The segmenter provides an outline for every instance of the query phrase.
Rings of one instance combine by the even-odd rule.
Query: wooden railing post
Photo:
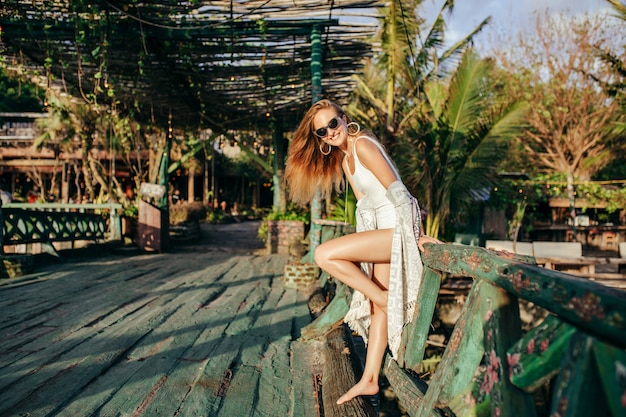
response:
[[[410,369],[416,372],[420,371],[421,363],[423,359],[429,332],[431,327],[432,319],[435,309],[442,278],[442,274],[425,266],[416,304],[417,304],[412,322],[407,325],[403,331],[402,336],[402,341],[398,361],[399,365],[406,369]]]
[[[4,255],[4,229],[5,227],[4,222],[4,218],[2,204],[1,199],[0,202],[0,255]]]
[[[109,223],[110,240],[116,241],[122,239],[121,222],[121,217],[118,212],[116,207],[119,205],[109,204],[109,215],[110,225]]]
[[[533,393],[551,381],[555,391],[547,402],[548,414],[572,417],[599,415],[616,417],[626,414],[626,319],[626,292],[605,286],[587,279],[535,266],[532,257],[522,257],[507,253],[498,254],[483,248],[464,245],[428,244],[422,258],[425,266],[413,321],[405,327],[397,363],[388,353],[382,370],[409,415],[416,417],[451,415],[462,417],[488,416],[535,417],[538,413]],[[441,359],[428,383],[417,376],[424,371],[421,366],[441,280],[444,275],[470,278],[474,281]],[[302,330],[302,340],[321,338],[339,323],[348,309],[351,291],[340,284],[334,297],[320,316]],[[522,337],[519,297],[552,313]]]

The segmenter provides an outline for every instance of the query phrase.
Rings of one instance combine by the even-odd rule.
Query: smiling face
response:
[[[327,108],[324,108],[318,111],[313,120],[313,129],[315,136],[332,146],[338,147],[345,151],[347,148],[346,138],[347,139],[346,123],[343,116],[338,113],[336,109],[331,107]]]

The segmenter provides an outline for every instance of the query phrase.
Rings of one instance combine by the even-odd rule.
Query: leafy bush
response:
[[[123,212],[124,217],[135,219],[139,218],[138,217],[138,212],[139,210],[137,205],[133,204],[128,206],[124,207]]]
[[[310,211],[301,208],[291,207],[284,211],[275,210],[270,212],[264,216],[257,232],[259,238],[264,242],[267,238],[267,234],[268,230],[267,221],[285,220],[292,221],[301,221],[307,226],[310,222]]]
[[[207,216],[207,210],[203,203],[199,202],[183,202],[169,206],[170,224],[178,224],[186,222],[199,221],[204,221]]]

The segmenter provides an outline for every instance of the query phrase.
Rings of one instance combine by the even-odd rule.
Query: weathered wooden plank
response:
[[[32,318],[24,317],[23,323],[4,330],[4,351],[0,366],[3,368],[22,358],[35,356],[37,352],[72,335],[75,331],[86,326],[97,330],[96,322],[120,311],[120,307],[130,303],[134,305],[136,300],[149,288],[155,285],[162,279],[166,279],[172,270],[164,268],[157,274],[144,276],[140,279],[131,279],[137,277],[137,272],[131,272],[127,265],[121,273],[115,265],[112,275],[88,279],[84,279],[84,273],[63,277],[57,281],[44,284],[40,291],[36,291],[37,284],[29,285],[28,291],[39,303],[41,310],[32,312]],[[58,294],[49,287],[57,285],[62,294]],[[43,338],[37,337],[40,332],[47,333],[47,337]],[[52,304],[53,308],[42,308],[48,304]],[[73,338],[71,342],[76,343],[79,339]],[[4,369],[3,376],[10,372]],[[46,304],[47,299],[54,300]],[[123,266],[121,259],[118,263]],[[88,263],[80,265],[92,265]]]
[[[224,396],[228,390],[233,373],[232,367],[239,353],[241,342],[239,338],[231,336],[221,336],[211,350],[205,343],[201,345],[197,342],[198,348],[204,344],[203,354],[207,357],[197,363],[198,373],[189,388],[189,392],[184,398],[179,410],[179,416],[212,415],[219,409]],[[203,339],[210,335],[206,334]],[[111,409],[116,410],[116,406]]]
[[[301,336],[302,329],[311,323],[314,318],[314,316],[310,309],[309,302],[309,296],[307,292],[298,291],[296,294],[298,302],[294,307],[295,309],[295,316],[293,326],[291,331],[292,337],[295,340],[299,339]]]
[[[320,351],[314,347],[317,342],[300,342],[301,330],[313,320],[307,302],[307,296],[299,290],[296,294],[298,303],[295,307],[295,317],[293,322],[290,360],[290,371],[292,379],[292,384],[290,396],[291,417],[308,417],[321,415],[321,388],[322,360]]]
[[[128,290],[120,293],[115,281],[106,288],[94,287],[86,293],[77,293],[73,299],[68,299],[62,308],[68,311],[58,313],[56,318],[56,311],[52,312],[52,318],[46,322],[46,326],[51,325],[56,329],[49,333],[46,338],[35,339],[31,342],[22,345],[19,350],[15,350],[6,355],[1,356],[3,364],[11,364],[17,361],[13,368],[23,369],[23,362],[27,359],[32,366],[36,366],[37,361],[43,361],[47,357],[54,356],[58,350],[69,350],[84,339],[122,317],[128,312],[150,302],[149,292],[154,290],[150,285],[157,286],[160,280],[154,279],[147,282],[134,280],[127,282],[125,286]],[[170,291],[176,281],[166,281],[164,291]],[[0,379],[0,387],[4,378],[10,376],[10,370],[5,369]],[[37,354],[46,348],[46,355]],[[36,357],[35,362],[27,357]],[[119,278],[116,273],[111,279]],[[220,274],[220,268],[214,272]],[[59,317],[65,317],[65,321]],[[140,291],[136,295],[135,291]],[[20,363],[20,358],[24,358]],[[100,294],[96,296],[92,294]]]
[[[44,323],[50,326],[54,326],[61,322],[66,323],[68,317],[75,321],[80,321],[76,314],[87,315],[94,310],[100,310],[103,303],[114,303],[119,296],[116,286],[130,277],[137,277],[137,272],[133,273],[125,267],[117,271],[113,271],[108,275],[86,279],[84,275],[90,271],[82,270],[81,276],[67,277],[53,283],[55,290],[44,286],[38,290],[34,288],[30,291],[22,294],[18,299],[20,307],[13,310],[13,324],[7,323],[2,332],[8,337],[38,323]],[[141,283],[130,283],[127,293],[131,293],[136,288],[141,288]]]
[[[473,331],[482,333],[481,343],[484,353],[479,365],[475,367],[474,375],[467,379],[468,374],[464,373],[464,377],[457,376],[458,380],[453,381],[457,387],[456,391],[445,390],[436,398],[440,403],[449,407],[454,415],[464,417],[483,415],[534,416],[536,412],[533,397],[512,385],[509,380],[510,369],[506,360],[506,351],[521,336],[521,328],[517,298],[509,296],[505,291],[479,279],[472,289],[479,287],[480,297],[472,300],[482,305],[473,313],[472,322]],[[447,348],[443,360],[439,365],[426,397],[430,396],[432,387],[439,381],[439,376],[458,370],[458,365],[446,362]],[[465,344],[465,349],[459,348],[458,361],[469,353]],[[464,337],[471,338],[470,334]]]
[[[260,373],[257,402],[254,408],[254,416],[271,416],[275,415],[286,416],[291,415],[291,403],[285,397],[293,388],[294,381],[290,370],[291,343],[294,338],[291,330],[298,315],[304,313],[308,317],[308,309],[298,312],[297,305],[307,305],[305,300],[299,299],[297,290],[282,288],[282,282],[274,280],[270,296],[264,306],[263,311],[250,333],[254,336],[261,338],[262,348],[260,359],[256,358]],[[241,360],[246,364],[245,358]],[[254,363],[248,363],[250,367]],[[291,398],[290,394],[287,398]]]
[[[41,315],[44,321],[36,325],[55,329],[44,339],[38,338],[27,340],[30,332],[24,332],[19,349],[11,350],[10,355],[3,355],[2,362],[9,363],[29,355],[36,355],[40,350],[45,349],[52,343],[59,343],[73,335],[78,331],[83,332],[89,328],[97,329],[99,320],[108,323],[107,317],[115,317],[121,311],[127,311],[122,308],[128,305],[135,306],[146,301],[145,294],[137,293],[130,287],[129,291],[119,295],[116,290],[100,290],[77,294],[73,301],[67,300],[52,310],[43,311]],[[147,290],[138,283],[138,291],[144,292]],[[78,338],[73,338],[69,343],[77,342]]]
[[[563,361],[561,371],[557,376],[550,415],[564,417],[603,416],[611,416],[610,411],[602,389],[602,384],[593,357],[592,345],[595,343],[593,338],[580,332],[576,332],[571,338],[569,348]]]
[[[224,397],[218,415],[249,415],[257,407],[261,400],[259,391],[262,368],[261,363],[268,347],[275,343],[286,343],[287,347],[282,351],[282,361],[288,370],[288,349],[289,333],[285,338],[285,322],[289,324],[292,319],[291,315],[277,314],[273,313],[283,294],[283,288],[279,284],[278,280],[269,279],[275,271],[261,271],[255,266],[256,275],[261,278],[254,287],[254,291],[240,304],[235,315],[246,320],[235,318],[223,332],[228,335],[239,335],[241,339],[241,345],[238,358],[231,368],[233,372],[228,388],[224,390]],[[275,404],[275,409],[280,410],[280,404]],[[291,380],[288,373],[287,378],[286,384]]]
[[[321,315],[311,323],[301,330],[301,338],[303,341],[310,340],[324,336],[328,332],[342,323],[345,315],[349,309],[351,297],[351,290],[343,284],[338,283],[335,295]]]
[[[153,299],[147,298],[139,300],[139,307],[131,303],[124,308],[116,310],[113,314],[109,314],[99,322],[93,324],[90,328],[83,327],[66,339],[70,340],[70,344],[63,342],[54,344],[45,350],[46,355],[37,355],[49,361],[69,355],[83,356],[76,355],[76,351],[86,350],[92,352],[98,352],[102,350],[93,346],[93,342],[102,338],[106,338],[109,328],[114,328],[122,321],[132,323],[126,316],[130,310],[130,315],[134,314],[132,310],[149,311],[144,322],[151,320],[152,325],[138,325],[139,328],[144,328],[148,333],[153,325],[154,326],[169,316],[180,304],[185,302],[185,292],[189,288],[183,288],[177,292],[175,287],[182,287],[176,280],[172,280],[154,290],[156,290],[157,295],[149,295]],[[109,339],[111,344],[122,346],[122,349],[126,349],[133,344],[132,339],[140,339],[144,335],[141,331],[122,340],[131,340],[125,345],[120,343],[113,338]],[[41,366],[45,369],[53,369],[57,364],[46,362]],[[38,378],[31,377],[27,380],[32,384],[36,382]],[[169,303],[178,297],[182,300],[177,303]],[[79,361],[74,367],[80,367],[83,363]],[[115,352],[116,347],[110,347],[111,351]],[[109,353],[114,359],[115,354]],[[108,345],[103,351],[108,351]],[[145,308],[148,304],[151,308]],[[106,345],[106,341],[100,342]],[[85,357],[90,356],[85,353]],[[122,329],[121,334],[125,333]]]
[[[211,311],[212,320],[207,317],[206,322],[215,322],[215,316],[227,318],[226,320],[220,320],[199,338],[195,345],[204,346],[204,352],[192,348],[195,352],[190,357],[190,352],[185,352],[185,360],[198,365],[197,371],[191,375],[187,372],[179,372],[181,366],[176,367],[150,399],[149,403],[143,401],[140,409],[136,408],[135,412],[139,411],[144,415],[152,415],[156,412],[162,413],[171,408],[169,403],[180,407],[182,415],[196,415],[210,409],[218,410],[226,393],[233,382],[233,377],[237,357],[240,353],[241,345],[245,343],[240,333],[232,337],[224,335],[227,327],[231,325],[231,317],[235,320],[237,315],[245,315],[257,303],[251,293],[259,293],[257,284],[255,288],[245,285],[230,285],[221,297],[205,307],[204,311]],[[246,262],[239,262],[242,266],[237,274],[229,273],[225,281],[232,283],[248,282],[257,276],[266,281],[274,275]],[[188,391],[179,396],[175,394],[181,386]],[[212,346],[216,346],[208,359],[206,350]],[[212,388],[212,394],[206,394],[207,385]],[[204,378],[208,374],[211,380]],[[118,405],[113,409],[120,409]]]
[[[57,326],[47,326],[40,321],[32,326],[22,329],[21,332],[8,336],[1,337],[2,343],[0,343],[0,352],[4,352],[0,356],[0,373],[4,367],[16,360],[27,352],[22,352],[21,356],[18,351],[21,347],[38,339],[45,338],[48,334],[57,330]]]
[[[98,280],[128,269],[121,266],[108,271],[86,271],[82,270],[69,274],[59,274],[55,279],[44,282],[37,282],[26,286],[6,288],[0,286],[0,293],[3,298],[11,300],[11,304],[0,308],[5,313],[1,325],[4,328],[23,322],[25,318],[35,316],[40,312],[58,304],[63,300],[70,298],[75,294],[95,286],[101,285]],[[11,309],[11,305],[19,305],[19,310]],[[75,285],[76,280],[80,281],[81,285]]]
[[[449,342],[445,350],[441,361],[438,366],[438,370],[431,379],[427,393],[419,404],[415,416],[429,416],[433,409],[447,406],[453,398],[465,390],[467,386],[471,384],[476,371],[484,355],[484,331],[482,321],[485,316],[487,301],[483,288],[489,284],[483,281],[477,281],[471,288]]]
[[[548,315],[543,322],[529,332],[509,349],[507,354],[510,370],[510,380],[516,386],[526,391],[531,392],[543,385],[556,375],[562,364],[563,357],[569,345],[571,337],[577,329],[553,315]]]
[[[261,354],[265,351],[266,338],[257,335],[253,336],[251,335],[245,339],[240,352],[240,357],[233,369],[233,376],[225,395],[224,399],[218,412],[217,416],[227,417],[237,415],[272,415],[270,409],[270,414],[266,414],[262,412],[257,413],[257,407],[261,400],[260,395],[261,366],[260,365]],[[275,404],[276,412],[274,415],[288,415],[288,402],[282,403]],[[290,375],[286,381],[277,380],[272,383],[278,385],[284,393],[288,392],[291,380]],[[288,359],[288,355],[282,359]]]
[[[416,303],[416,308],[412,322],[405,326],[402,333],[402,342],[398,357],[398,362],[404,369],[411,369],[419,373],[420,371],[420,364],[423,358],[434,311],[437,302],[441,279],[441,275],[426,266],[422,279]]]
[[[52,357],[48,358],[43,366],[35,369],[35,373],[27,378],[23,378],[9,385],[0,395],[0,402],[3,407],[7,407],[16,412],[46,415],[54,410],[57,404],[62,403],[68,399],[76,389],[99,374],[104,366],[111,361],[116,361],[122,358],[128,344],[132,345],[144,335],[141,331],[147,317],[151,318],[159,314],[150,308],[143,308],[137,312],[134,312],[122,322],[117,322],[97,334],[83,337],[77,336],[81,342],[68,349],[61,347],[59,352]],[[48,398],[55,398],[57,402],[51,404]],[[68,380],[76,381],[76,385],[68,384]],[[119,343],[119,340],[125,340],[124,344]]]
[[[311,321],[305,295],[295,290],[285,290],[279,278],[287,257],[230,257],[227,252],[216,256],[199,252],[190,256],[162,254],[138,259],[107,261],[106,267],[94,268],[98,263],[73,264],[76,272],[14,288],[20,299],[12,305],[21,306],[34,316],[26,319],[16,311],[15,323],[5,326],[16,338],[10,342],[0,341],[23,349],[23,356],[6,365],[4,353],[0,353],[0,366],[5,365],[10,390],[0,392],[0,413],[29,413],[33,416],[206,415],[238,415],[244,408],[254,415],[309,416],[315,404],[314,386],[310,368],[304,364],[294,365],[292,358],[292,341],[300,335],[300,327]],[[291,374],[297,365],[309,383],[295,383]],[[297,397],[310,400],[296,404]],[[12,396],[16,401],[2,401]]]
[[[321,377],[322,371],[321,366],[322,360],[319,356],[322,354],[312,345],[319,342],[304,342],[296,340],[291,345],[292,352],[291,359],[291,373],[293,380],[292,392],[290,396],[291,404],[291,410],[290,417],[308,417],[321,415],[321,400],[318,395],[321,397]]]
[[[507,351],[522,335],[518,298],[510,295],[505,291],[490,284],[485,286],[482,290],[487,302],[483,323],[485,347],[485,354],[481,368],[476,377],[481,383],[478,393],[490,397],[491,415],[519,416],[534,417],[536,413],[533,396],[512,385],[509,379],[511,371],[507,358]]]
[[[190,324],[185,314],[191,314],[194,310],[201,309],[206,301],[214,296],[211,292],[218,293],[222,290],[217,287],[211,288],[208,295],[202,286],[187,286],[182,289],[180,283],[173,283],[177,288],[171,289],[167,292],[179,292],[180,297],[177,297],[176,305],[171,305],[174,313],[166,319],[160,327],[158,323],[154,323],[154,329],[148,327],[146,335],[128,352],[119,364],[115,364],[95,381],[84,388],[79,395],[63,413],[65,415],[90,415],[83,410],[97,409],[111,397],[115,397],[116,391],[133,378],[142,373],[142,369],[150,368],[146,373],[155,374],[155,370],[165,362],[171,361],[172,354],[177,348],[181,350],[181,345],[188,346],[194,335],[203,330],[196,325],[189,328],[184,327],[185,323]],[[145,384],[143,388],[147,390],[151,387],[155,389],[140,398],[152,398],[164,384],[167,379],[158,379],[154,385]],[[145,407],[149,404],[143,401],[138,407]],[[98,401],[94,401],[94,395],[99,396]],[[159,355],[165,355],[166,361]]]
[[[167,379],[158,379],[152,376],[154,366],[146,366],[133,379],[143,382],[140,384],[129,381],[126,386],[140,390],[133,397],[144,398],[133,410],[134,415],[143,415],[150,416],[164,413],[173,415],[180,406],[181,397],[175,395],[181,385],[186,388],[190,385],[195,378],[191,379],[184,373],[177,372],[178,358],[185,354],[182,352],[170,358],[170,363],[164,366],[162,357],[159,358],[159,366],[163,367],[163,371],[157,374]],[[236,286],[230,287],[233,291],[230,295],[227,291],[220,295],[220,299],[227,298],[230,302],[220,305],[219,299],[212,302],[212,307],[221,312],[219,316],[223,316],[228,318],[227,322],[221,333],[223,335],[232,335],[234,344],[232,348],[233,352],[241,354],[242,349],[246,349],[246,344],[250,342],[250,338],[238,337],[241,333],[229,333],[228,328],[235,322],[241,321],[241,317],[255,314],[257,303],[262,301],[266,298],[267,292],[263,282],[268,280],[269,275],[263,271],[259,271],[257,265],[246,262],[237,263],[237,268],[233,268],[233,273],[229,273],[229,279],[249,281],[253,278],[257,278],[255,286]],[[146,381],[152,381],[156,390],[147,392],[145,390]],[[233,360],[230,368],[233,377],[239,369]],[[236,381],[231,376],[229,386]],[[194,340],[190,340],[184,345],[189,346]],[[223,395],[228,391],[223,386]],[[229,296],[237,293],[236,297]],[[241,330],[244,329],[240,326],[236,326]],[[129,408],[126,401],[125,408]],[[189,329],[184,331],[189,334]],[[196,334],[192,339],[197,339]]]
[[[293,308],[299,304],[305,308],[300,310],[300,315],[309,316],[305,298],[298,296],[298,291],[291,289],[285,290],[279,280],[273,280],[272,291],[254,325],[250,329],[245,345],[241,351],[240,364],[235,373],[219,413],[224,416],[237,415],[248,415],[248,407],[251,415],[262,416],[291,415],[291,403],[285,400],[285,394],[291,392],[293,383],[289,360],[294,322],[298,317]],[[248,389],[242,392],[238,388],[247,385]],[[250,385],[256,386],[256,390],[251,389]]]
[[[626,415],[626,352],[613,346],[596,341],[592,345],[597,368],[604,392],[604,396],[608,406],[613,416],[622,416]]]
[[[333,330],[327,334],[323,349],[324,363],[322,379],[322,393],[324,416],[329,417],[372,417],[378,415],[367,398],[361,396],[340,405],[336,404],[337,399],[355,385],[361,376],[362,370],[353,346],[351,335],[347,330],[347,326],[344,325]]]
[[[105,327],[83,327],[74,332],[71,337],[66,337],[59,341],[49,339],[50,333],[47,337],[35,341],[22,348],[25,354],[22,358],[5,367],[0,375],[0,387],[2,387],[0,395],[0,403],[5,392],[18,389],[24,377],[29,376],[28,383],[24,383],[24,389],[34,389],[45,381],[49,366],[56,367],[59,359],[77,346],[88,342]],[[130,304],[119,310],[119,314],[130,318],[149,310],[156,300],[141,300],[136,303]]]
[[[260,377],[257,392],[258,397],[254,409],[254,416],[289,416],[293,414],[291,398],[296,382],[292,376],[290,363],[291,351],[291,340],[280,340],[280,339],[268,344],[265,348],[262,356],[258,364],[258,369],[260,373]],[[313,393],[312,385],[309,392]]]
[[[256,415],[253,413],[257,399],[256,397],[259,389],[260,370],[254,367],[239,365],[234,372],[234,376],[228,387],[228,392],[219,410],[215,415],[219,417],[229,417],[237,415],[246,416]]]
[[[556,314],[592,335],[621,347],[626,347],[626,292],[601,285],[587,279],[530,265],[518,263],[493,255],[483,248],[465,246],[461,249],[454,247],[459,245],[439,245],[427,244],[426,253],[423,258],[426,265],[434,269],[456,274],[482,278],[490,281],[514,295],[532,302]]]
[[[42,285],[33,285],[3,294],[19,303],[20,307],[19,311],[12,310],[9,314],[14,315],[15,322],[24,323],[24,315],[32,315],[38,317],[47,304],[55,305],[61,303],[67,303],[71,306],[77,306],[77,296],[83,301],[83,294],[87,293],[96,296],[103,292],[112,292],[116,295],[118,285],[123,285],[131,289],[145,286],[151,288],[172,278],[181,270],[181,266],[164,256],[157,256],[153,258],[143,257],[138,260],[128,260],[121,258],[114,261],[102,261],[102,268],[94,268],[92,264],[77,263],[71,265],[74,269],[71,273],[58,277],[55,281],[51,280]],[[53,318],[64,321],[63,311],[55,311]],[[202,266],[202,259],[198,255],[198,259],[189,260]],[[84,305],[77,309],[80,313],[87,313]],[[132,282],[139,279],[141,283]],[[93,303],[98,307],[100,303]],[[92,303],[87,302],[87,307]]]
[[[400,402],[409,415],[417,415],[420,404],[427,390],[428,386],[425,381],[420,380],[417,376],[409,374],[405,369],[401,368],[395,360],[388,354],[385,356],[385,363],[383,369],[384,374],[397,395]],[[433,409],[428,415],[434,417],[441,417],[445,414],[437,409]]]
[[[211,350],[219,341],[229,321],[211,321],[215,314],[206,307],[207,301],[213,299],[214,294],[206,294],[199,285],[196,290],[204,297],[198,302],[189,294],[190,299],[176,312],[176,320],[171,320],[155,329],[156,336],[150,335],[149,341],[128,354],[128,360],[140,362],[143,364],[120,389],[105,408],[114,405],[113,410],[126,409],[137,415],[174,415],[193,384],[197,381],[200,368],[195,367],[199,363],[203,363],[210,355]],[[249,287],[234,288],[243,298],[247,295]],[[142,398],[141,402],[125,400],[125,398]],[[204,334],[207,324],[212,325],[209,334]],[[215,294],[221,294],[221,288],[214,287]],[[235,352],[239,349],[239,345],[234,345]],[[152,385],[153,390],[145,390]]]
[[[269,293],[269,288],[258,282],[253,285],[253,291],[249,293],[248,297],[240,301],[234,318],[225,330],[225,334],[230,335],[236,335],[245,333],[253,326],[260,312],[262,306]]]

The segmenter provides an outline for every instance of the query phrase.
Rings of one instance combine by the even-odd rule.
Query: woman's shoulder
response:
[[[354,149],[359,157],[364,156],[370,155],[373,153],[380,153],[384,151],[382,145],[374,138],[370,136],[365,135],[361,135],[356,137],[354,141]],[[364,138],[366,140],[360,140]]]

